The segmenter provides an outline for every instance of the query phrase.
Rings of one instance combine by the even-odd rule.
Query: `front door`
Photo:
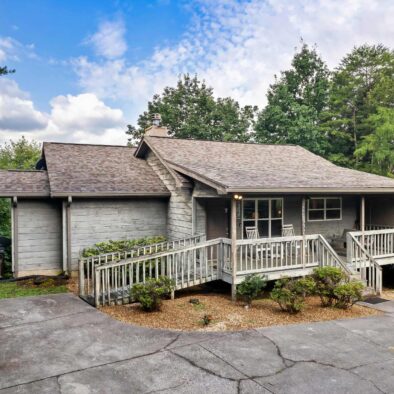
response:
[[[229,214],[230,210],[230,202],[224,199],[211,198],[206,200],[206,230],[207,240],[212,239],[224,237],[225,238],[229,238],[230,236]]]

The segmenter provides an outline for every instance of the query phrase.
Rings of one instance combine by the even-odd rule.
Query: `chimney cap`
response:
[[[152,125],[155,126],[159,127],[161,124],[161,117],[160,113],[156,113],[152,114]]]

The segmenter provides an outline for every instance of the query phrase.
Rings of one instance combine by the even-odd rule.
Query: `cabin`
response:
[[[309,274],[317,265],[338,265],[350,275],[357,275],[378,293],[381,288],[382,265],[394,263],[394,179],[339,167],[299,146],[207,141],[170,138],[165,127],[151,125],[137,147],[45,142],[35,171],[0,171],[0,196],[12,199],[12,268],[15,276],[38,274],[79,273],[81,295],[90,295],[96,304],[111,302],[111,297],[127,298],[128,290],[133,283],[145,280],[146,275],[167,275],[175,279],[177,289],[212,280],[220,279],[233,284],[233,296],[237,285],[249,273],[264,274],[268,279]],[[81,251],[97,242],[160,235],[166,236],[167,242],[129,252],[82,258]]]

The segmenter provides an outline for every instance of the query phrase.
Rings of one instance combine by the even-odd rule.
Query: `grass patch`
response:
[[[0,283],[0,299],[20,297],[41,295],[63,293],[69,291],[65,285],[56,285],[50,282],[45,284],[45,282],[41,285],[36,285],[31,281],[22,281],[20,282],[10,282]]]

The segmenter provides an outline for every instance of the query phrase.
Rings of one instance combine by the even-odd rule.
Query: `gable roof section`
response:
[[[3,197],[24,196],[39,197],[49,196],[49,185],[47,171],[33,171],[11,170],[0,170],[0,196]]]
[[[169,192],[158,176],[145,161],[134,156],[135,148],[120,146],[112,146],[62,143],[44,143],[43,150],[47,166],[51,196],[129,196],[168,196]]]
[[[378,192],[394,192],[394,179],[340,167],[312,153],[301,147],[292,145],[271,145],[191,140],[157,137],[150,136],[144,138],[147,144],[153,148],[171,168],[185,175],[193,177],[223,192],[346,192]]]

